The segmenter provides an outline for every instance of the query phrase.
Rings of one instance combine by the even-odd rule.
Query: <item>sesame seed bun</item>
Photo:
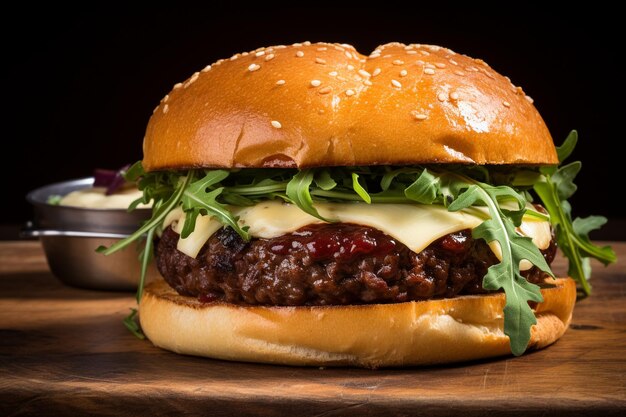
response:
[[[524,164],[554,164],[558,162],[551,136],[542,118],[523,91],[483,62],[438,46],[391,44],[380,46],[368,56],[362,55],[349,45],[318,43],[263,48],[222,60],[196,73],[165,96],[150,119],[144,142],[144,169],[151,170],[209,167],[291,167],[413,164],[430,163]]]
[[[161,279],[148,285],[144,290],[140,305],[140,320],[143,331],[155,345],[178,353],[230,360],[296,365],[335,366],[351,365],[371,368],[455,362],[510,354],[509,339],[503,332],[503,310],[505,299],[503,293],[391,304],[312,307],[283,307],[239,306],[223,303],[203,303],[192,297],[180,296]],[[534,308],[538,323],[532,327],[529,349],[539,349],[551,344],[561,337],[569,325],[576,297],[576,287],[574,281],[568,278],[545,281],[556,286],[541,291],[545,301]]]
[[[366,57],[347,44],[305,43],[265,48],[224,59],[196,73],[165,96],[150,119],[145,137],[143,166],[147,171],[196,168],[297,167],[431,164],[436,163],[515,164],[558,164],[551,135],[529,96],[483,62],[437,46],[390,44],[382,46]],[[505,301],[502,293],[390,304],[311,307],[244,306],[222,303],[203,303],[192,297],[181,296],[161,280],[146,286],[140,304],[140,323],[147,337],[157,346],[180,353],[232,360],[299,365],[352,365],[370,367],[414,365],[454,362],[510,354],[509,338],[503,333],[503,309]],[[554,288],[542,290],[545,301],[536,306],[537,325],[533,327],[529,348],[541,348],[555,342],[569,326],[576,295],[575,283],[570,279],[559,279]]]

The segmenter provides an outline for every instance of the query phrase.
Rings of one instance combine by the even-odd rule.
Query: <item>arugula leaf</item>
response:
[[[501,262],[490,267],[487,274],[483,279],[483,288],[490,290],[504,289],[506,299],[504,319],[504,332],[510,339],[511,350],[514,355],[520,355],[525,351],[530,339],[530,327],[537,322],[535,316],[529,305],[529,301],[543,302],[539,287],[528,282],[520,273],[519,265],[522,260],[527,260],[538,267],[543,271],[552,275],[550,268],[536,246],[532,242],[530,238],[521,236],[516,232],[514,222],[511,217],[506,215],[500,207],[499,200],[517,200],[523,208],[525,203],[517,192],[507,187],[495,187],[480,183],[471,185],[454,200],[447,208],[451,211],[456,211],[473,206],[480,202],[487,206],[491,218],[485,221],[472,230],[472,236],[477,239],[481,238],[490,243],[495,241],[499,244],[502,255]],[[518,210],[523,214],[525,209]],[[514,216],[521,220],[521,216]]]
[[[124,318],[123,322],[126,328],[136,337],[144,341],[145,337],[137,321],[136,320],[136,316],[139,311],[135,308],[130,308],[131,312],[128,316]]]
[[[585,218],[577,218],[573,221],[572,225],[574,230],[578,235],[587,237],[587,236],[590,231],[598,229],[605,224],[606,224],[607,220],[604,216],[590,216]]]
[[[566,200],[572,196],[577,189],[577,186],[572,182],[581,169],[582,165],[579,161],[577,161],[559,168],[551,177],[553,182],[556,186],[557,194],[560,200]]]
[[[142,177],[146,174],[141,161],[137,161],[128,168],[123,175],[125,180],[129,182],[136,182]]]
[[[404,193],[407,198],[423,204],[432,204],[437,199],[439,192],[439,178],[430,173],[427,169],[424,169],[416,180],[404,190]]]
[[[197,217],[202,210],[207,214],[215,217],[222,223],[231,227],[246,240],[250,240],[247,230],[239,226],[237,217],[231,213],[228,207],[218,202],[217,199],[223,191],[225,187],[221,187],[213,189],[214,185],[219,183],[229,176],[229,172],[224,170],[213,170],[206,173],[205,177],[189,185],[182,195],[182,206],[187,215],[181,236],[186,238],[193,231]]]
[[[399,168],[401,169],[396,169],[385,173],[382,177],[380,181],[380,186],[383,191],[385,191],[389,189],[392,183],[398,176],[407,175],[417,174],[421,174],[422,169],[410,168]]]
[[[372,200],[370,195],[368,193],[361,185],[358,180],[359,176],[357,173],[353,172],[352,175],[352,186],[354,190],[359,196],[364,201],[368,204],[371,204]]]
[[[533,187],[549,214],[556,233],[557,243],[569,262],[568,269],[568,274],[580,284],[583,297],[590,295],[591,289],[589,282],[591,271],[589,257],[593,257],[606,265],[616,261],[616,256],[613,250],[608,246],[600,247],[591,243],[587,233],[606,223],[606,218],[599,216],[594,216],[584,219],[577,218],[572,220],[571,207],[567,199],[575,193],[577,187],[573,182],[581,167],[581,162],[574,162],[567,165],[542,169],[543,176]],[[556,149],[561,163],[572,153],[577,141],[577,133],[572,131],[562,146]]]
[[[143,288],[145,283],[145,279],[147,272],[148,266],[153,257],[153,253],[154,235],[156,228],[151,228],[147,233],[145,241],[143,250],[140,254],[141,269],[140,282],[139,280],[136,296],[137,303],[139,303],[141,299],[143,292]],[[158,205],[162,202],[158,202],[156,204]]]
[[[317,174],[314,179],[317,186],[321,189],[327,191],[331,190],[337,186],[337,184],[330,174],[329,170],[325,169],[321,169]]]
[[[176,190],[165,203],[154,208],[152,217],[136,231],[128,237],[117,242],[107,248],[103,246],[96,248],[97,252],[108,255],[126,247],[143,236],[146,233],[151,230],[155,229],[161,225],[167,214],[177,206],[188,184],[193,178],[194,174],[191,171],[180,183],[180,184]]]
[[[53,194],[47,197],[46,203],[52,205],[60,205],[60,203],[63,198],[63,196],[57,194]]]
[[[557,154],[560,164],[564,161],[571,155],[574,150],[578,140],[578,135],[576,130],[572,130],[561,146],[556,147]]]
[[[331,221],[322,217],[314,206],[310,192],[310,188],[314,178],[314,169],[305,169],[298,172],[288,183],[286,189],[286,194],[300,209],[313,216],[324,221]]]

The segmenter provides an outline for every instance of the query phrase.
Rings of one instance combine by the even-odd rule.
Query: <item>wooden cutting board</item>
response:
[[[626,415],[626,243],[612,243],[620,262],[606,269],[595,264],[592,296],[578,303],[571,328],[559,342],[547,349],[516,358],[512,357],[447,366],[379,370],[287,367],[229,362],[182,356],[163,351],[131,335],[122,324],[122,319],[134,305],[133,294],[82,290],[65,286],[50,274],[39,242],[0,242],[0,416],[89,414],[107,416],[173,415],[204,414],[208,415],[319,416],[354,415],[460,415],[464,417],[478,415],[498,416],[505,415]],[[563,273],[564,261],[558,258],[555,269]]]

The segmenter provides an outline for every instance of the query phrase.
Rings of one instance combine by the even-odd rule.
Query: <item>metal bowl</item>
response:
[[[25,198],[34,206],[34,221],[29,223],[21,234],[26,237],[39,237],[41,241],[52,273],[65,284],[83,288],[103,290],[136,290],[139,279],[141,267],[139,262],[140,244],[133,244],[122,250],[111,255],[106,256],[94,251],[101,245],[108,246],[127,236],[136,230],[142,222],[150,217],[151,209],[137,209],[130,213],[123,209],[94,209],[48,204],[49,197],[55,195],[65,195],[73,191],[93,186],[94,178],[83,178],[48,185],[29,192]],[[148,280],[159,275],[153,261],[148,268]]]

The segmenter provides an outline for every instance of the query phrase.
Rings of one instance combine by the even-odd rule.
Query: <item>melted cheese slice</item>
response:
[[[358,224],[378,229],[401,242],[414,252],[419,253],[435,240],[447,234],[466,229],[473,229],[487,218],[486,209],[474,208],[457,212],[449,212],[445,207],[436,205],[342,203],[318,203],[314,206],[323,217],[341,222]],[[322,221],[304,212],[296,206],[278,201],[266,201],[250,207],[233,208],[233,213],[238,216],[240,225],[249,227],[249,232],[253,237],[267,239],[277,237],[311,224],[323,223]],[[195,258],[210,236],[223,226],[220,222],[209,216],[198,216],[194,232],[185,239],[179,239],[178,249],[187,255]],[[541,249],[547,248],[551,242],[550,224],[546,221],[537,221],[533,219],[524,222],[518,230],[521,234],[531,237],[535,245]],[[181,208],[176,208],[165,217],[163,228],[171,226],[179,235],[185,223],[185,215]],[[495,254],[501,259],[501,251],[497,242],[492,242],[491,247]],[[530,263],[522,261],[520,265],[522,270],[530,268]]]

